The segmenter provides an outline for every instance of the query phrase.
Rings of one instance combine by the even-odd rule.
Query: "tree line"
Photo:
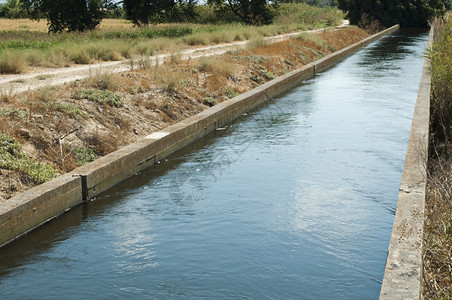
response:
[[[145,26],[152,23],[196,21],[197,14],[195,8],[198,0],[123,0],[119,2],[115,0],[7,0],[6,4],[0,7],[0,17],[27,17],[35,19],[47,18],[49,26],[49,32],[76,31],[92,30],[97,27],[103,18],[110,17],[114,14],[121,16],[129,20],[136,26]],[[272,23],[274,16],[274,9],[280,2],[295,2],[323,6],[337,6],[346,12],[352,24],[358,24],[363,15],[379,22],[386,27],[397,23],[403,26],[427,26],[429,18],[442,13],[447,9],[451,9],[452,0],[207,0],[206,4],[214,8],[215,13],[218,19],[231,22],[239,22],[251,25],[264,25]]]

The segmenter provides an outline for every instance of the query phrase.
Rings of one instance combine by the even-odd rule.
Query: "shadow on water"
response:
[[[387,70],[395,71],[400,70],[400,66],[398,66],[398,61],[405,59],[408,54],[412,54],[416,52],[416,47],[413,46],[413,42],[423,39],[419,36],[422,34],[428,33],[429,29],[427,28],[411,28],[407,29],[403,29],[399,30],[370,46],[371,50],[364,56],[365,59],[360,62],[359,65],[367,67],[375,64],[374,70],[379,71],[389,71]]]

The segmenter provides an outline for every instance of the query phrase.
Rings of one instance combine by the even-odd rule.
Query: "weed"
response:
[[[86,147],[75,147],[73,150],[73,152],[78,164],[83,165],[93,161],[97,158],[97,156],[94,151],[90,148]]]
[[[59,174],[55,168],[50,165],[34,161],[24,154],[21,150],[21,146],[12,136],[3,134],[0,137],[0,168],[17,171],[27,175],[33,179],[37,183],[42,183],[50,180],[58,176]]]
[[[14,108],[8,109],[10,108],[0,109],[0,116],[4,116],[14,118],[21,119],[25,119],[27,118],[29,114],[27,110],[25,109],[18,109]]]
[[[451,127],[452,121],[452,70],[451,66],[452,56],[452,20],[449,15],[445,20],[436,19],[433,25],[435,34],[433,48],[429,54],[431,69],[432,86],[431,95],[430,146],[427,185],[425,234],[424,239],[424,256],[423,263],[424,267],[423,278],[424,287],[423,292],[423,299],[452,299],[451,271],[452,267],[452,155],[452,131]]]
[[[88,85],[91,87],[96,89],[107,90],[115,91],[118,87],[118,80],[117,75],[110,72],[105,72],[97,71],[96,74],[92,75],[90,74],[89,78],[87,80]]]
[[[258,37],[253,39],[249,41],[248,40],[247,46],[246,46],[248,50],[253,50],[257,48],[269,46],[269,42],[265,40],[261,37]]]
[[[82,110],[77,106],[71,103],[56,102],[56,103],[55,103],[50,102],[46,103],[45,108],[48,109],[62,112],[76,119],[88,117],[88,113]]]
[[[258,65],[257,68],[262,76],[268,80],[271,80],[276,78],[276,76],[272,73],[268,71],[265,67],[266,66]]]
[[[215,75],[218,75],[225,76],[233,74],[235,71],[235,67],[233,64],[229,63],[222,59],[214,58],[202,58],[198,61],[197,66],[198,70],[202,72],[209,72]]]
[[[123,100],[119,95],[115,95],[115,94],[107,90],[88,89],[82,89],[78,91],[77,91],[74,97],[77,99],[86,99],[90,101],[96,102],[100,104],[104,104],[105,103],[113,107],[121,108],[124,104]]]
[[[13,53],[9,51],[5,52],[3,52],[3,53],[0,57],[0,73],[5,74],[17,74],[22,73],[26,70],[27,64],[26,60],[23,54],[19,53]]]
[[[211,107],[217,104],[217,100],[215,98],[211,97],[205,97],[203,100],[203,102],[204,104],[209,106],[210,107]]]
[[[231,99],[239,95],[239,94],[241,94],[236,91],[231,87],[227,87],[225,90],[225,93],[228,98]]]
[[[183,84],[184,80],[186,76],[183,72],[179,70],[175,70],[169,67],[163,67],[158,69],[154,69],[154,74],[155,78],[161,85],[164,91],[168,92],[169,93],[175,93]]]
[[[319,35],[306,33],[301,33],[301,34],[296,36],[295,39],[302,41],[310,41],[314,43],[315,45],[321,49],[326,49],[328,45],[326,41],[321,37]]]

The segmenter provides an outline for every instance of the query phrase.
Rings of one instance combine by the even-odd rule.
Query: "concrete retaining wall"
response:
[[[429,60],[425,59],[412,124],[403,173],[399,193],[397,206],[389,248],[385,271],[380,296],[380,300],[393,299],[421,299],[421,293],[423,265],[423,242],[426,181],[427,176],[426,171],[428,147],[430,111],[430,98],[431,78],[429,70]],[[433,27],[429,35],[428,49],[432,48]]]
[[[250,91],[215,106],[196,115],[162,130],[154,133],[134,143],[98,159],[67,174],[10,199],[0,207],[0,247],[8,243],[87,199],[92,198],[111,187],[184,147],[219,127],[231,122],[239,116],[298,84],[355,52],[383,35],[397,30],[399,26],[395,26],[325,57],[318,61],[286,74],[262,85]]]

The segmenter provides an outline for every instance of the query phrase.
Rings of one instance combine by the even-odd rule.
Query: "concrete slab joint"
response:
[[[196,115],[162,130],[148,135],[134,143],[98,159],[71,172],[8,200],[9,205],[0,207],[0,247],[36,228],[48,220],[95,196],[144,169],[211,132],[223,127],[237,118],[267,101],[315,75],[317,71],[322,71],[385,34],[392,32],[398,29],[397,25],[342,50],[329,55],[317,62],[311,63],[299,69],[286,74],[243,94],[214,106]],[[46,204],[41,207],[33,204],[41,201]],[[44,192],[43,187],[48,188]],[[27,208],[32,205],[32,209]]]

